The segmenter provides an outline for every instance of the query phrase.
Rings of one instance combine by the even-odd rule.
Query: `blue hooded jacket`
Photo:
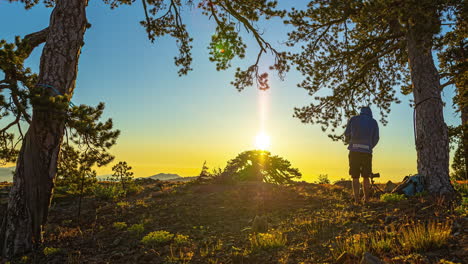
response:
[[[379,130],[378,125],[375,119],[373,119],[371,109],[368,107],[362,107],[361,110],[360,115],[352,117],[348,123],[345,132],[345,141],[349,143],[348,150],[356,152],[372,153],[372,149],[376,146],[379,140]]]

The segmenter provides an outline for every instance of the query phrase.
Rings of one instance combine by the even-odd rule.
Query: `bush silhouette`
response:
[[[229,161],[226,167],[220,176],[225,180],[229,179],[236,181],[256,181],[261,182],[261,181],[278,184],[286,184],[291,183],[294,178],[299,179],[302,175],[297,168],[292,168],[291,163],[287,160],[278,156],[272,156],[270,152],[259,150],[253,150],[251,151],[246,151],[241,153],[235,158]]]

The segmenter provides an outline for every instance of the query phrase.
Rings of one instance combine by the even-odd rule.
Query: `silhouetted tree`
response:
[[[298,169],[292,168],[289,161],[278,156],[272,156],[269,151],[253,150],[251,151],[246,151],[241,153],[235,158],[229,161],[221,175],[222,178],[238,181],[264,181],[269,183],[282,184],[286,184],[291,183],[293,179],[298,179],[302,176]]]
[[[132,167],[127,165],[126,161],[122,161],[112,167],[113,174],[112,175],[112,180],[116,181],[117,183],[119,180],[122,185],[122,188],[125,192],[128,183],[132,181],[133,177],[133,172],[131,172]]]
[[[7,258],[30,251],[34,244],[41,243],[54,183],[61,144],[67,127],[75,129],[77,139],[85,143],[105,150],[115,142],[118,132],[112,130],[112,122],[98,123],[89,120],[85,113],[92,109],[86,106],[68,107],[73,94],[77,76],[77,69],[85,32],[90,26],[86,17],[87,0],[44,0],[46,7],[53,7],[49,27],[26,36],[22,39],[18,37],[14,43],[8,43],[4,40],[0,40],[0,68],[4,74],[4,79],[0,81],[0,117],[4,117],[9,113],[12,117],[11,122],[0,130],[0,150],[1,158],[9,162],[16,161],[16,170],[5,216],[0,233],[0,245],[3,256]],[[233,84],[239,90],[256,82],[261,89],[267,89],[268,85],[265,74],[259,72],[260,57],[269,51],[277,58],[272,66],[280,75],[289,68],[284,60],[284,54],[277,51],[266,41],[258,30],[255,23],[262,18],[283,17],[284,11],[275,10],[277,2],[268,0],[249,1],[203,0],[198,1],[164,0],[158,1],[142,0],[145,19],[140,23],[145,27],[149,39],[153,41],[158,37],[169,35],[175,39],[180,52],[175,58],[175,64],[180,67],[179,74],[183,75],[191,70],[191,39],[182,20],[182,8],[186,5],[191,6],[195,4],[203,10],[203,14],[216,20],[216,32],[212,41],[220,44],[229,43],[228,51],[212,53],[211,60],[217,63],[217,69],[222,70],[228,68],[232,58],[245,56],[245,47],[238,31],[243,28],[254,37],[260,49],[254,64],[245,70],[238,69]],[[33,74],[30,69],[24,67],[24,62],[35,48],[45,42],[41,57],[39,75]],[[123,4],[133,4],[134,0],[102,0],[113,8]],[[20,0],[28,9],[37,4],[40,0]],[[18,128],[19,142],[15,141],[15,133],[9,131],[14,128]],[[23,134],[22,124],[29,125],[27,132]],[[69,114],[77,118],[69,121]],[[212,49],[218,46],[210,45]]]
[[[441,31],[442,24],[453,24],[466,19],[457,12],[465,2],[460,0],[414,0],[400,1],[314,0],[309,2],[307,10],[294,10],[289,14],[290,18],[287,22],[296,28],[289,35],[289,45],[303,45],[303,50],[290,56],[292,60],[305,79],[299,86],[308,90],[310,95],[314,95],[315,102],[308,106],[295,109],[295,116],[303,122],[320,124],[324,131],[331,129],[330,137],[338,141],[342,137],[335,134],[335,129],[346,126],[344,121],[356,113],[358,106],[372,104],[379,109],[382,117],[381,122],[385,124],[392,103],[400,103],[396,95],[395,87],[401,87],[404,93],[413,93],[415,112],[415,129],[418,172],[424,176],[427,190],[434,194],[452,194],[454,190],[449,181],[449,152],[447,128],[443,116],[443,103],[441,97],[440,77],[432,55],[436,37],[444,37],[451,28]],[[332,92],[316,94],[319,90],[327,88]]]
[[[318,180],[314,183],[321,184],[330,184],[330,181],[328,177],[328,174],[321,174],[318,176]]]
[[[206,160],[203,164],[202,169],[198,177],[197,176],[197,181],[200,182],[204,182],[213,178],[213,176],[209,171],[209,169],[207,165]]]

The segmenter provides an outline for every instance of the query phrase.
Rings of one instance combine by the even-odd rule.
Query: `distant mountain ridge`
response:
[[[197,177],[198,176],[188,177],[183,177],[177,174],[165,173],[160,173],[155,175],[144,177],[138,177],[141,178],[150,178],[155,180],[172,181],[186,181],[191,180]],[[13,180],[13,173],[15,169],[14,165],[13,167],[0,167],[0,182],[12,182]],[[105,180],[112,176],[111,174],[106,174],[104,175],[99,175],[97,176],[98,180]]]
[[[150,178],[155,180],[170,181],[189,181],[194,179],[199,176],[185,177],[183,177],[177,174],[165,173],[160,173],[152,176],[144,177],[141,178]]]
[[[181,176],[177,174],[165,173],[160,173],[158,174],[146,177],[143,178],[150,178],[156,180],[170,180],[175,179],[182,178]]]

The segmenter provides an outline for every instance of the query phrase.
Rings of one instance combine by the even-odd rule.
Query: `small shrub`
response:
[[[468,197],[463,197],[462,200],[461,204],[457,207],[455,208],[455,212],[461,215],[462,215],[466,216],[468,211]]]
[[[378,231],[369,236],[369,243],[372,250],[373,251],[378,253],[381,254],[387,253],[397,248],[396,243],[397,241],[394,232],[382,231]]]
[[[458,193],[463,197],[467,197],[468,195],[468,181],[461,182],[453,181],[453,186]]]
[[[364,252],[369,251],[369,236],[366,234],[354,234],[353,236],[347,237],[342,237],[340,236],[336,237],[335,247],[332,251],[333,256],[336,258],[344,252],[346,252],[356,256],[361,256]]]
[[[286,245],[287,239],[285,235],[281,232],[279,231],[271,231],[273,232],[265,233],[260,233],[254,234],[250,236],[250,240],[252,248],[252,250],[256,251],[259,250],[267,250],[279,248],[283,247]]]
[[[318,181],[314,182],[317,184],[330,184],[330,181],[328,177],[328,174],[320,174],[318,177]]]
[[[141,206],[146,208],[147,206],[148,208],[148,204],[143,200],[140,199],[136,200],[135,205],[137,206]]]
[[[178,234],[174,237],[174,243],[177,245],[185,245],[189,243],[190,241],[189,236]]]
[[[126,183],[126,188],[125,190],[126,194],[131,195],[135,195],[141,193],[142,189],[143,191],[143,186],[137,184],[133,181]]]
[[[126,208],[130,207],[130,206],[129,202],[125,201],[120,201],[122,202],[118,202],[117,205],[117,206],[122,208]]]
[[[157,246],[168,242],[171,241],[174,236],[174,235],[167,231],[161,230],[159,231],[155,231],[150,233],[143,237],[141,241],[144,245],[154,247],[152,246]]]
[[[121,187],[114,184],[112,184],[105,186],[101,184],[97,184],[93,186],[93,193],[97,199],[109,201],[112,200],[116,200],[124,195],[126,193],[120,188]]]
[[[117,229],[122,230],[126,228],[127,228],[127,224],[124,222],[114,222],[113,225],[113,227]]]
[[[422,223],[413,224],[402,228],[400,230],[398,239],[403,249],[409,252],[412,251],[422,251],[432,249],[439,248],[445,244],[450,236],[452,223],[448,221],[444,223],[438,223],[433,221],[426,224]]]
[[[404,200],[407,198],[403,195],[405,194],[389,193],[385,193],[387,194],[383,194],[380,198],[381,201],[388,202],[397,202],[403,200]]]
[[[28,263],[30,260],[31,259],[27,256],[22,256],[20,260],[22,263]]]
[[[136,235],[137,236],[141,236],[139,235],[143,234],[144,230],[144,225],[142,224],[133,224],[132,226],[127,229],[130,232]]]
[[[57,254],[61,252],[61,249],[60,248],[46,247],[43,250],[43,254],[46,256],[53,255]]]

